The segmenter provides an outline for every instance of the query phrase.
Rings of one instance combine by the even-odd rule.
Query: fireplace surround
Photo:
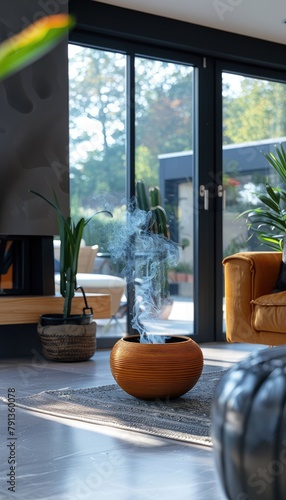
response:
[[[6,295],[50,295],[55,293],[54,280],[53,238],[58,232],[57,219],[54,209],[44,204],[42,200],[29,191],[36,190],[48,198],[53,198],[53,190],[60,202],[63,213],[67,214],[69,210],[69,170],[68,73],[67,38],[44,56],[27,67],[0,82],[0,146],[1,154],[0,177],[0,297]],[[40,8],[38,0],[13,0],[13,10],[7,1],[1,8],[0,31],[0,41],[5,40],[39,18],[49,14]],[[55,2],[57,13],[68,11],[68,2]]]

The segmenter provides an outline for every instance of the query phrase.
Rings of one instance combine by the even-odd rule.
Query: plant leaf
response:
[[[150,211],[150,207],[147,196],[145,185],[143,181],[142,180],[138,180],[136,184],[136,188],[137,202],[139,209],[143,210],[147,212]]]
[[[11,37],[0,44],[0,80],[9,76],[30,64],[44,55],[57,45],[67,34],[68,32],[75,24],[74,18],[67,14],[55,14],[57,15],[46,16],[33,23],[19,33]]]
[[[281,146],[275,146],[275,148],[277,156],[275,156],[272,152],[268,153],[263,153],[265,157],[269,163],[275,170],[284,182],[286,183],[286,154],[282,144],[279,145]]]
[[[274,188],[273,188],[268,184],[267,183],[265,187],[269,196],[273,201],[273,202],[279,206],[281,196],[280,195],[280,191]]]
[[[259,195],[257,195],[258,199],[267,206],[271,209],[278,213],[280,213],[280,208],[278,204],[271,198],[263,194]]]

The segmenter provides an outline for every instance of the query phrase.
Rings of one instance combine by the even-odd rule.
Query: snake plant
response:
[[[272,250],[283,251],[284,238],[286,235],[286,188],[283,186],[286,186],[286,153],[282,144],[275,146],[276,154],[271,152],[267,154],[263,153],[269,163],[278,175],[282,184],[276,187],[272,186],[267,182],[265,186],[265,193],[255,193],[262,205],[254,209],[250,209],[242,213],[240,216],[247,216],[247,223],[248,229],[252,231],[252,235],[256,235],[259,241],[269,246]]]
[[[72,300],[75,294],[77,288],[76,279],[80,246],[85,226],[89,223],[94,216],[100,213],[106,213],[112,217],[111,213],[104,210],[93,213],[89,218],[81,218],[76,224],[69,215],[67,218],[62,212],[55,192],[53,190],[54,202],[51,201],[41,194],[35,191],[31,190],[29,191],[41,198],[56,210],[58,222],[59,235],[61,244],[60,247],[60,292],[64,299],[63,317],[64,321],[70,315],[71,311]]]

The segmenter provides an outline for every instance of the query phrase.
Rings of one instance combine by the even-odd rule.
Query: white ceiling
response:
[[[250,36],[279,43],[286,44],[286,24],[283,24],[281,20],[286,19],[286,4],[285,0],[175,0],[99,0],[104,3],[124,7],[143,12],[155,14],[171,18],[231,32]]]

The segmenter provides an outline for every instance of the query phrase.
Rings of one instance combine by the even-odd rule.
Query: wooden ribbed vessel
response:
[[[162,399],[179,397],[189,391],[197,382],[201,374],[203,367],[203,357],[201,349],[191,338],[184,336],[171,336],[167,342],[163,344],[141,344],[139,341],[139,335],[132,335],[120,339],[114,346],[111,352],[110,359],[110,366],[112,374],[115,380],[122,389],[129,394],[141,399]]]

